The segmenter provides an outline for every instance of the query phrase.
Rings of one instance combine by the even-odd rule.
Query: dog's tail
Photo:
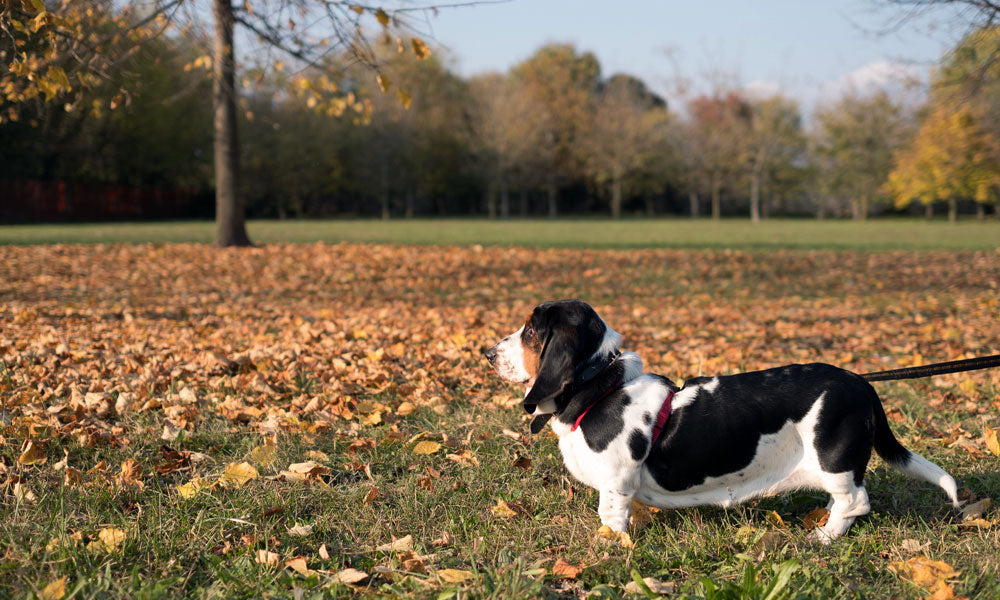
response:
[[[884,410],[876,394],[872,388],[873,401],[873,413],[875,429],[874,434],[874,449],[890,466],[913,478],[920,479],[935,484],[943,489],[955,507],[959,507],[956,482],[953,477],[940,467],[923,457],[905,448],[895,437],[890,427]]]

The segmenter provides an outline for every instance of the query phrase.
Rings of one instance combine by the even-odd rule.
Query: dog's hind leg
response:
[[[826,475],[824,488],[831,494],[831,502],[828,506],[829,516],[825,525],[816,528],[810,535],[809,540],[827,544],[843,535],[858,517],[870,513],[870,506],[868,497],[865,487],[854,484],[854,474],[849,472],[833,475]]]

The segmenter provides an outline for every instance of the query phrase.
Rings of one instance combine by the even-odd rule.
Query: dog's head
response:
[[[588,380],[606,366],[610,357],[617,353],[621,336],[609,328],[589,305],[579,300],[561,300],[537,305],[521,328],[485,351],[485,355],[500,377],[509,382],[526,384],[527,390],[523,403],[524,411],[536,415],[548,415],[561,412],[565,407],[566,400],[561,395],[571,383]],[[533,422],[532,431],[537,428]]]

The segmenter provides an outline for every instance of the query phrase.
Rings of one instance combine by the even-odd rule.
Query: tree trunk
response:
[[[861,197],[860,214],[860,220],[864,221],[867,220],[869,209],[869,199],[867,195]]]
[[[522,189],[519,194],[520,204],[520,213],[521,217],[527,217],[528,213],[528,196],[526,190]]]
[[[547,188],[548,206],[548,215],[551,219],[557,217],[558,213],[558,189],[554,179],[550,178],[546,187]]]
[[[929,202],[925,204],[924,211],[924,218],[927,220],[931,220],[933,217],[934,208],[933,206],[933,202]]]
[[[382,220],[389,220],[390,216],[390,207],[389,180],[387,159],[383,154],[380,164],[380,187],[379,196]]]
[[[216,197],[216,224],[215,245],[219,247],[251,245],[245,226],[245,207],[238,192],[239,156],[234,78],[235,68],[233,40],[234,16],[230,0],[213,0],[214,20],[213,52],[214,56],[213,104],[214,110],[214,158]]]
[[[980,202],[976,202],[976,219],[979,221],[983,221],[985,218],[985,205]]]
[[[655,205],[653,195],[648,192],[644,194],[644,198],[645,212],[647,216],[652,217],[655,215]]]
[[[699,215],[699,200],[698,193],[693,190],[689,192],[689,196],[690,214],[691,218],[697,218]]]
[[[950,197],[948,200],[948,218],[949,222],[953,224],[957,222],[957,199],[954,197]]]
[[[491,181],[487,185],[485,189],[484,196],[487,212],[488,219],[496,219],[497,215],[497,207],[495,191],[495,183]]]
[[[405,200],[405,217],[409,219],[414,217],[415,206],[415,193],[411,190],[407,192]]]
[[[510,196],[506,176],[502,176],[500,179],[500,217],[507,220],[510,216]]]
[[[756,223],[760,222],[760,175],[755,169],[751,173],[750,211],[751,222]]]
[[[616,175],[612,181],[611,212],[612,219],[621,219],[622,190],[622,186],[621,177]]]
[[[711,191],[711,202],[712,220],[719,220],[721,217],[721,183],[717,177],[713,179]]]

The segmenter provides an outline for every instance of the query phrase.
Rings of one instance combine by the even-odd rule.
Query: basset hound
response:
[[[611,329],[589,305],[579,300],[564,300],[539,304],[521,328],[485,351],[485,356],[503,380],[528,386],[522,408],[534,416],[529,429],[537,434],[551,418],[566,468],[582,483],[599,490],[599,514],[602,524],[623,532],[629,523],[633,499],[662,509],[706,505],[728,506],[757,497],[795,489],[816,489],[830,493],[828,520],[810,534],[812,539],[826,544],[844,534],[856,519],[871,510],[863,478],[873,449],[890,465],[907,475],[939,485],[957,508],[956,481],[940,467],[903,447],[894,437],[875,389],[857,374],[826,364],[794,364],[755,372],[687,380],[681,389],[665,377],[645,372],[639,355],[619,350],[621,335]]]

